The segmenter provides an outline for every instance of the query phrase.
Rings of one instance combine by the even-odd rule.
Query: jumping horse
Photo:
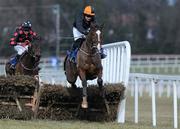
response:
[[[28,46],[28,50],[25,51],[20,57],[16,65],[16,68],[14,69],[11,68],[11,63],[9,62],[7,62],[5,66],[5,70],[7,75],[26,75],[33,76],[38,75],[39,69],[39,67],[38,67],[41,55],[40,54],[40,45],[38,43],[34,42],[33,43],[29,43],[30,45]]]
[[[97,83],[99,87],[101,96],[102,95],[104,95],[103,86],[102,71],[103,69],[101,61],[101,57],[99,52],[100,46],[102,43],[102,30],[103,26],[98,26],[98,25],[94,23],[90,25],[90,30],[85,40],[82,44],[77,53],[77,56],[76,63],[71,62],[67,54],[64,63],[64,69],[67,80],[71,85],[71,86],[75,88],[76,86],[75,82],[76,82],[78,75],[80,78],[82,83],[83,89],[82,100],[81,107],[85,109],[88,108],[87,93],[87,80],[92,80],[97,78]]]
[[[11,63],[9,62],[6,63],[5,68],[6,74],[11,76],[22,75],[26,75],[34,77],[37,81],[37,87],[35,89],[33,97],[32,104],[29,104],[32,106],[32,110],[34,113],[34,117],[36,118],[39,105],[40,97],[40,92],[39,77],[38,75],[39,71],[39,67],[38,67],[41,55],[40,54],[40,45],[38,43],[34,42],[33,43],[29,43],[28,49],[21,55],[16,65],[15,69],[12,69],[11,67]],[[18,107],[20,107],[19,103],[17,103]],[[15,99],[18,100],[18,98]]]

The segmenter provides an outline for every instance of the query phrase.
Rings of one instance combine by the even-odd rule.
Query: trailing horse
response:
[[[72,87],[76,87],[75,81],[76,82],[78,76],[79,76],[82,82],[83,90],[83,96],[81,106],[83,108],[88,108],[87,95],[87,80],[92,80],[97,78],[97,82],[101,92],[100,92],[102,96],[104,96],[103,87],[102,71],[103,69],[101,62],[101,56],[99,52],[100,46],[102,43],[102,29],[103,27],[96,24],[91,24],[90,30],[88,36],[87,34],[86,39],[82,44],[77,53],[77,63],[75,63],[71,62],[67,54],[64,63],[64,68],[67,79],[67,80],[71,85]]]
[[[6,63],[5,67],[6,75],[12,75],[6,78],[9,79],[13,78],[12,79],[14,83],[14,85],[9,85],[5,88],[12,88],[13,90],[13,96],[15,93],[15,95],[12,100],[13,100],[14,105],[16,105],[21,113],[22,112],[26,109],[27,112],[29,110],[30,110],[29,106],[30,108],[31,106],[31,111],[34,113],[32,114],[35,118],[37,116],[37,112],[39,107],[40,95],[40,88],[38,75],[39,71],[39,67],[38,67],[40,59],[40,46],[38,43],[34,42],[28,46],[28,50],[25,51],[20,57],[15,67],[15,69],[12,69],[11,66],[12,64],[9,62]],[[4,95],[7,100],[8,98],[7,104],[8,105],[12,106],[10,101],[9,100],[9,94],[11,94],[11,92],[7,93],[5,91]],[[22,79],[25,82],[21,83],[16,83],[19,81],[22,82]],[[26,90],[25,94],[23,94],[23,91]],[[22,76],[15,76],[17,75],[24,75]],[[28,87],[29,82],[31,83],[30,86],[29,85]],[[26,80],[27,77],[30,80]],[[28,88],[32,86],[32,88],[30,89]],[[28,83],[28,84],[24,84],[24,83]],[[28,110],[27,111],[27,106],[28,108]],[[18,86],[20,85],[22,85],[22,86]],[[23,76],[26,75],[28,76]],[[5,100],[0,100],[3,101]]]
[[[5,70],[7,75],[28,75],[33,76],[38,75],[39,69],[38,67],[40,59],[40,47],[38,43],[34,42],[33,43],[32,42],[30,46],[29,44],[28,50],[23,53],[19,59],[16,65],[16,68],[14,69],[11,68],[11,63],[9,62],[7,62],[5,66]]]

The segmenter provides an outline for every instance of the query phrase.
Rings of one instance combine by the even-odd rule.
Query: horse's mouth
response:
[[[96,48],[98,47],[92,47],[92,54],[96,53],[98,49]]]
[[[41,55],[36,55],[35,58],[35,62],[39,62],[41,57]]]

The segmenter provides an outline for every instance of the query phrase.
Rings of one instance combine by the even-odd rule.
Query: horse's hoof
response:
[[[81,106],[83,108],[88,108],[88,106],[87,97],[83,97],[83,100]]]
[[[88,108],[88,103],[82,103],[81,106],[83,108]]]
[[[35,80],[39,81],[39,75],[36,75],[34,76]]]

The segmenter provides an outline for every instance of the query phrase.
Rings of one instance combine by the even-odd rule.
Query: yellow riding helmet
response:
[[[91,6],[87,6],[84,8],[84,12],[82,12],[86,15],[95,16],[95,14],[94,10]]]

